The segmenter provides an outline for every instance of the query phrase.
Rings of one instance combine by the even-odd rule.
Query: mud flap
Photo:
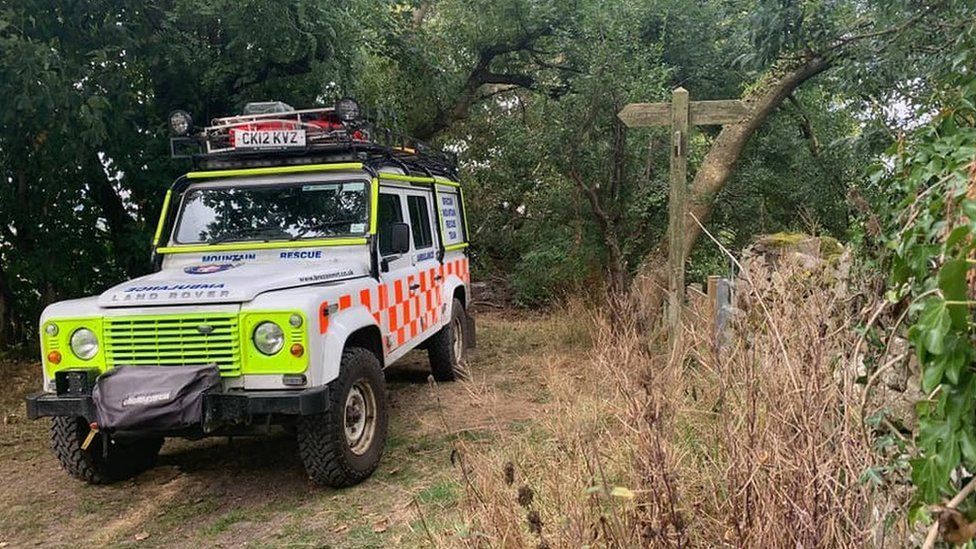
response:
[[[117,431],[165,431],[176,430],[201,424],[203,420],[203,401],[206,393],[220,387],[220,375],[217,366],[125,366],[114,368],[97,378],[92,394],[99,429],[110,433]]]
[[[476,348],[477,341],[476,340],[476,335],[475,322],[473,317],[467,310],[463,310],[462,318],[464,334],[464,340],[467,348],[472,349]]]

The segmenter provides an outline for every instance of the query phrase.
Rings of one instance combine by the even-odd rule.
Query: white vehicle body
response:
[[[426,346],[434,379],[447,382],[467,375],[464,350],[474,346],[474,324],[466,309],[470,301],[467,226],[455,158],[419,142],[403,140],[359,117],[359,105],[347,97],[331,108],[296,110],[277,102],[248,105],[244,115],[223,118],[191,137],[191,116],[180,110],[170,115],[170,126],[183,137],[170,140],[173,157],[178,146],[197,147],[188,157],[204,169],[178,178],[166,196],[153,242],[154,273],[113,286],[98,296],[55,303],[44,309],[40,322],[44,390],[26,399],[29,418],[51,417],[52,448],[62,467],[72,476],[94,484],[127,478],[152,466],[166,437],[265,434],[272,423],[293,428],[302,461],[312,482],[335,487],[350,486],[367,478],[379,464],[386,438],[389,414],[384,369],[415,348]]]
[[[99,296],[56,303],[46,308],[41,318],[42,348],[45,357],[44,390],[54,392],[54,371],[94,364],[100,371],[133,362],[128,357],[137,356],[155,364],[167,364],[168,355],[154,356],[149,352],[139,355],[113,353],[108,324],[129,318],[190,318],[226,315],[237,317],[238,360],[220,366],[225,390],[293,390],[326,385],[338,376],[341,353],[352,337],[362,342],[369,333],[378,335],[383,367],[389,366],[442,328],[451,319],[453,299],[469,304],[469,270],[459,185],[446,179],[408,176],[393,168],[371,174],[361,168],[310,170],[261,175],[261,169],[191,174],[193,181],[185,190],[282,184],[363,181],[374,201],[381,197],[395,197],[403,221],[428,223],[435,242],[419,242],[413,233],[408,253],[377,257],[371,240],[377,238],[377,224],[370,220],[372,231],[364,231],[364,238],[346,244],[344,239],[321,239],[309,244],[301,240],[184,246],[176,242],[171,228],[167,244],[159,249],[162,258],[160,271],[113,286]],[[278,367],[268,364],[252,365],[245,348],[252,338],[243,319],[270,311],[303,316],[300,328],[285,327],[290,341],[305,344],[305,368],[286,363]],[[103,348],[101,360],[83,361],[64,351],[61,364],[52,364],[46,359],[58,339],[45,336],[45,326],[74,319],[100,319],[96,333]],[[427,204],[427,220],[412,220],[408,199]],[[304,376],[302,383],[284,383],[285,376]],[[378,210],[374,204],[370,210],[374,217]]]

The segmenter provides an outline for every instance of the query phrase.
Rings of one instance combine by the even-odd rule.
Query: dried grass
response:
[[[594,344],[571,360],[557,353],[539,356],[537,365],[551,398],[546,414],[525,431],[491,447],[456,444],[467,492],[461,511],[466,526],[460,536],[437,541],[480,547],[679,546],[800,547],[892,546],[906,541],[890,538],[884,522],[903,513],[904,494],[881,493],[858,479],[878,459],[861,431],[861,397],[849,356],[858,336],[847,320],[849,304],[830,267],[813,267],[785,256],[773,269],[762,261],[747,262],[738,285],[737,311],[724,345],[718,345],[704,303],[689,306],[681,352],[670,360],[662,351],[647,352],[648,342],[632,323],[608,321],[577,303],[549,319],[554,330],[585,326]]]

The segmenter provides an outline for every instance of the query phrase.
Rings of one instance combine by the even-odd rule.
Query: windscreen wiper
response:
[[[231,240],[257,237],[264,236],[264,240],[267,241],[273,236],[279,236],[290,237],[290,234],[276,226],[262,226],[262,227],[243,229],[226,233],[208,241],[208,244],[217,244]]]
[[[310,231],[318,231],[336,225],[349,224],[356,223],[356,220],[331,220],[329,221],[325,221],[308,226],[299,231],[296,235],[291,238],[291,240],[296,240],[302,237]]]

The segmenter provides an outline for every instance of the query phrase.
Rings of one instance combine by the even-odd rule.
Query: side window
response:
[[[433,246],[433,239],[427,200],[426,196],[420,196],[412,195],[407,197],[411,228],[415,249],[421,249]]]
[[[466,241],[463,212],[463,207],[459,190],[444,185],[438,187],[438,194],[440,201],[439,205],[444,232],[443,231],[444,245],[449,246],[462,243]]]
[[[403,222],[400,196],[392,194],[380,193],[378,203],[377,230],[379,242],[379,248],[381,255],[389,255],[391,252],[390,246],[391,238],[391,229],[392,223]]]

